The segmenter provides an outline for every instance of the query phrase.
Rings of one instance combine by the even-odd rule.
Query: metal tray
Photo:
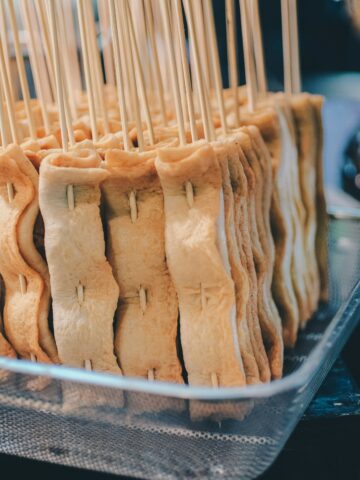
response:
[[[276,458],[360,318],[360,227],[360,214],[356,211],[331,209],[329,234],[331,302],[320,309],[305,331],[301,332],[295,349],[286,353],[285,377],[270,384],[237,388],[212,389],[183,386],[118,377],[62,367],[46,366],[22,361],[0,358],[0,372],[6,377],[0,384],[0,451],[25,457],[100,471],[149,479],[200,478],[252,479],[262,473]]]

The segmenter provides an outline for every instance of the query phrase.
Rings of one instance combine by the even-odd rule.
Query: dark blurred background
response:
[[[325,180],[331,195],[331,203],[345,203],[352,207],[360,207],[352,199],[360,200],[360,0],[298,0],[298,9],[300,53],[303,90],[325,95],[327,99],[324,110],[325,142]],[[271,90],[283,90],[283,63],[280,0],[259,0],[268,83]],[[213,0],[224,83],[228,87],[225,10],[223,1]],[[237,23],[239,80],[241,84],[245,82],[243,60],[241,33],[239,17],[239,2],[235,2]],[[352,196],[347,198],[340,195],[344,191]],[[357,12],[358,18],[350,15],[350,10]],[[358,21],[359,31],[356,26]]]
[[[299,30],[302,74],[305,78],[327,73],[360,71],[360,35],[356,30],[348,12],[347,3],[343,0],[298,0]],[[274,88],[281,88],[283,84],[283,77],[280,0],[260,0],[261,17],[267,69],[270,85]],[[226,30],[224,8],[224,1],[214,0],[214,5],[219,44],[223,63],[224,84],[228,83],[226,48]],[[242,67],[243,61],[242,48],[239,48],[239,65]],[[244,69],[239,67],[239,73],[242,84],[244,81]],[[242,45],[240,28],[237,28],[238,44]],[[237,18],[239,18],[239,2],[235,2],[237,11]]]

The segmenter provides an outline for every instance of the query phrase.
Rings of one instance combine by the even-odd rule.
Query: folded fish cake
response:
[[[114,352],[114,336],[113,323],[119,295],[119,289],[105,256],[104,234],[99,211],[100,199],[100,184],[107,178],[108,173],[100,167],[100,158],[95,151],[87,149],[76,150],[66,153],[50,153],[42,162],[40,170],[40,183],[39,188],[40,206],[45,226],[45,246],[50,275],[50,279],[53,302],[53,314],[55,337],[61,362],[67,365],[77,367],[91,366],[92,370],[121,373]]]
[[[271,160],[264,144],[261,145],[261,135],[256,127],[243,127],[239,134],[240,144],[243,154],[240,156],[249,187],[249,215],[251,243],[257,279],[257,292],[258,313],[263,339],[268,357],[273,379],[282,377],[283,357],[283,348],[281,320],[272,296],[271,287],[274,265],[274,246],[269,224],[272,189]]]
[[[3,356],[12,358],[16,358],[16,354],[14,350],[11,346],[6,339],[4,335],[3,313],[5,298],[5,288],[3,280],[0,275],[0,356]],[[0,380],[6,378],[6,372],[0,372]]]
[[[317,147],[316,162],[316,218],[317,222],[316,233],[316,254],[320,279],[320,300],[324,302],[328,300],[329,296],[328,256],[328,247],[327,243],[328,223],[325,194],[323,172],[323,138],[324,136],[322,118],[322,109],[324,98],[318,95],[311,95],[309,98],[312,104],[314,111],[316,134]]]
[[[40,325],[42,310],[42,300],[45,288],[44,281],[39,273],[33,269],[25,259],[20,249],[21,245],[19,234],[22,230],[22,222],[28,223],[29,218],[27,213],[31,212],[31,205],[37,195],[33,183],[20,169],[16,160],[10,156],[11,150],[0,153],[0,272],[4,281],[6,293],[4,311],[4,324],[6,336],[11,345],[19,356],[26,359],[35,359],[40,362],[50,363],[50,359],[40,345]]]
[[[307,285],[308,296],[310,315],[316,311],[320,296],[320,280],[316,252],[317,211],[316,198],[317,194],[316,185],[316,168],[318,152],[316,135],[317,131],[317,123],[314,109],[308,94],[300,94],[291,97],[291,104],[295,125],[297,146],[298,148],[298,161],[300,188],[302,201],[305,209],[304,227],[305,250],[306,254],[305,259],[309,275]],[[304,326],[309,317],[301,323]]]
[[[258,312],[258,290],[257,279],[251,243],[249,211],[250,209],[249,203],[250,203],[247,180],[242,163],[240,159],[243,154],[240,145],[241,142],[236,135],[234,143],[236,150],[236,155],[229,158],[229,170],[234,198],[234,212],[236,239],[241,261],[247,273],[250,290],[249,298],[246,306],[247,310],[247,320],[252,347],[257,363],[261,381],[268,381],[271,376],[269,364],[264,347]]]
[[[189,383],[193,385],[214,386],[234,386],[245,385],[246,379],[238,345],[234,286],[230,273],[223,219],[221,213],[223,199],[221,170],[213,150],[209,145],[203,142],[187,146],[159,150],[155,165],[160,179],[164,194],[165,216],[165,242],[167,259],[170,273],[179,299],[181,344]]]
[[[28,206],[21,217],[18,229],[18,241],[20,250],[25,260],[31,268],[35,270],[41,277],[44,283],[44,287],[41,298],[39,309],[39,341],[42,348],[54,363],[59,363],[55,341],[49,327],[49,315],[51,299],[50,294],[50,280],[47,265],[44,259],[41,255],[35,243],[38,230],[39,223],[41,223],[41,216],[39,210],[39,197],[38,193],[39,183],[39,175],[31,161],[22,151],[18,146],[10,145],[7,149],[7,153],[15,160],[22,173],[31,181],[35,192],[33,201]]]
[[[300,321],[297,301],[293,285],[292,270],[294,234],[292,212],[290,205],[291,200],[288,185],[289,179],[288,162],[287,158],[293,151],[289,152],[289,144],[284,142],[278,109],[273,106],[267,106],[252,114],[248,114],[241,119],[244,124],[257,126],[261,133],[271,155],[273,184],[270,215],[272,233],[275,245],[275,253],[274,272],[272,286],[272,294],[282,321],[284,342],[288,347],[295,344]]]
[[[239,249],[236,236],[235,214],[234,195],[232,188],[229,170],[229,162],[236,161],[237,148],[231,138],[225,137],[211,144],[214,150],[220,166],[222,174],[222,186],[224,194],[224,210],[225,230],[232,278],[235,286],[236,308],[238,332],[239,344],[245,372],[246,378],[248,384],[258,383],[260,380],[259,368],[256,359],[251,341],[250,330],[253,326],[248,324],[247,313],[248,313],[247,306],[250,301],[250,284],[247,271],[245,258],[240,258]]]
[[[155,167],[156,151],[141,153],[109,150],[106,155],[106,169],[109,175],[102,185],[107,231],[107,255],[120,289],[119,306],[116,316],[115,351],[122,369],[125,375],[182,383],[182,373],[176,345],[178,318],[178,302],[176,292],[167,267],[165,249],[165,233],[164,200],[160,183]]]
[[[287,157],[287,176],[288,180],[285,188],[287,188],[289,197],[289,207],[291,214],[293,229],[293,250],[291,268],[292,281],[299,311],[299,321],[300,325],[308,319],[311,315],[311,307],[308,294],[310,276],[310,272],[306,261],[304,261],[306,254],[306,247],[304,223],[305,217],[305,208],[302,199],[300,190],[299,169],[298,165],[299,161],[299,153],[297,147],[296,134],[293,116],[289,102],[288,97],[280,95],[276,95],[277,103],[283,145],[286,145]]]

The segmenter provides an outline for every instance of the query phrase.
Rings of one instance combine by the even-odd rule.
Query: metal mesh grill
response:
[[[19,373],[3,372],[6,377],[0,385],[0,451],[41,460],[95,470],[151,479],[196,478],[255,478],[269,466],[279,452],[325,376],[355,324],[360,313],[360,286],[354,293],[346,309],[333,321],[333,313],[344,301],[360,276],[360,221],[331,219],[329,233],[331,292],[331,304],[319,311],[315,318],[301,334],[296,349],[286,353],[285,379],[270,385],[260,386],[240,399],[209,401],[184,399],[102,387],[44,377],[35,377]],[[322,336],[331,322],[329,333],[324,343]],[[294,382],[285,388],[280,388],[290,378]],[[319,355],[315,358],[309,355],[315,350]],[[301,366],[308,367],[305,373]]]

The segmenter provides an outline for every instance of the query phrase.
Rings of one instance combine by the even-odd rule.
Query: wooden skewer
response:
[[[234,0],[226,0],[226,20],[227,42],[228,67],[229,71],[229,82],[233,97],[234,109],[236,126],[239,126],[240,119],[239,114],[239,104],[238,81],[238,64],[237,60],[236,39],[235,7]]]
[[[241,22],[244,54],[245,66],[246,83],[248,95],[248,107],[250,112],[254,111],[255,107],[256,97],[256,85],[255,72],[253,66],[253,58],[251,46],[249,23],[249,17],[246,0],[239,0],[240,2]]]
[[[291,51],[290,44],[291,40],[290,33],[289,10],[289,5],[288,0],[281,0],[282,31],[283,49],[284,78],[284,89],[286,94],[291,94],[293,90],[292,80],[291,63]]]
[[[110,23],[108,3],[107,0],[98,0],[98,5],[100,25],[100,31],[102,40],[102,44],[104,60],[104,67],[105,71],[106,83],[110,85],[115,85],[115,73],[113,59],[113,51],[110,34]]]
[[[66,192],[68,206],[69,210],[74,210],[75,206],[75,201],[74,194],[73,185],[67,185]],[[79,294],[78,295],[79,297]]]
[[[84,368],[89,371],[92,371],[92,365],[91,360],[85,360],[84,363]]]
[[[212,66],[214,74],[215,84],[215,88],[222,127],[225,136],[228,132],[228,127],[225,110],[223,94],[223,87],[220,64],[218,47],[217,42],[213,9],[212,5],[211,0],[204,0],[204,16],[207,23],[207,30],[209,34],[210,55],[212,59]]]
[[[21,9],[23,16],[24,23],[26,28],[29,42],[29,46],[32,52],[32,56],[31,57],[33,61],[32,66],[32,70],[36,87],[36,92],[39,99],[45,131],[48,135],[50,132],[50,124],[45,95],[44,90],[44,82],[43,75],[41,71],[39,59],[39,52],[37,48],[34,33],[34,31],[30,17],[29,4],[28,0],[21,0]]]
[[[83,0],[77,0],[77,8],[79,20],[80,33],[83,58],[84,71],[85,75],[85,80],[88,102],[92,135],[93,140],[97,143],[98,139],[96,113],[94,94],[94,87],[92,82],[91,73],[89,52],[86,31],[86,20],[84,7]]]
[[[5,57],[2,42],[0,42],[0,73],[2,86],[6,104],[9,123],[12,141],[18,145],[19,141],[18,129],[17,125],[13,100],[11,94],[10,82],[7,74]]]
[[[211,374],[211,380],[213,388],[217,388],[219,387],[219,383],[217,374],[213,372]]]
[[[210,100],[210,96],[208,90],[205,90],[205,94],[206,110],[209,121],[210,131],[211,139],[214,140],[215,140],[216,134],[215,136],[215,131],[212,113],[212,110]]]
[[[133,56],[130,51],[126,46],[131,45],[131,42],[129,28],[129,18],[125,0],[118,0],[116,4],[116,9],[117,19],[121,27],[120,29],[120,33],[122,40],[121,44],[122,52],[128,68],[128,84],[134,108],[135,121],[137,132],[138,148],[141,153],[144,149],[144,138],[143,134],[139,99],[137,93],[136,84],[137,86],[134,62]]]
[[[118,92],[119,107],[122,125],[122,129],[124,137],[124,150],[129,151],[131,147],[131,143],[128,128],[128,120],[126,108],[125,93],[124,87],[123,70],[121,63],[124,59],[121,60],[120,47],[120,41],[116,17],[115,0],[108,0],[110,21],[111,27],[113,45],[114,55],[114,65],[115,69],[117,90]]]
[[[174,50],[170,28],[170,22],[168,6],[166,0],[160,0],[160,3],[162,22],[164,30],[166,48],[167,52],[167,59],[170,64],[170,69],[172,89],[173,98],[175,105],[176,116],[179,132],[179,136],[180,144],[184,145],[186,141],[184,122],[184,117],[182,109],[180,94],[180,89],[176,70],[176,66]]]
[[[187,100],[184,72],[181,52],[179,42],[179,38],[177,32],[174,3],[172,2],[168,2],[170,15],[169,17],[175,55],[175,60],[179,84],[180,96],[182,106],[182,110],[184,119],[185,126],[189,120]]]
[[[129,195],[130,215],[132,223],[135,223],[137,220],[138,214],[137,209],[136,196],[136,192],[133,190],[132,190]]]
[[[77,295],[79,304],[82,305],[84,301],[84,287],[80,282],[77,287]],[[74,209],[75,205],[71,208]]]
[[[66,25],[67,54],[69,58],[69,64],[71,65],[70,72],[70,83],[75,93],[81,93],[82,89],[81,73],[79,59],[77,50],[77,39],[75,29],[75,22],[73,12],[73,0],[62,0],[59,2],[63,7],[61,10],[62,20],[61,18],[62,23]]]
[[[150,145],[154,145],[155,141],[154,132],[148,99],[146,89],[144,75],[141,65],[140,55],[135,35],[132,16],[129,6],[127,1],[127,6],[129,23],[129,27],[131,39],[131,43],[134,54],[135,60],[136,72],[138,77],[139,83],[139,88],[147,126],[149,134]]]
[[[175,0],[174,7],[175,5],[175,18],[177,26],[178,36],[181,58],[184,79],[185,83],[185,87],[187,103],[187,107],[189,115],[190,129],[193,143],[198,140],[198,139],[193,98],[192,86],[191,83],[189,67],[187,57],[183,16],[181,5],[181,0]]]
[[[149,98],[154,99],[157,94],[158,87],[157,84],[157,80],[156,65],[155,65],[152,53],[153,53],[148,25],[148,17],[146,5],[147,0],[141,0],[140,3],[141,8],[142,28],[142,36],[144,44],[147,54],[149,71],[149,79],[146,79],[146,86],[149,94]],[[132,15],[135,23],[136,14],[136,10],[131,1],[128,5],[132,5]]]
[[[25,295],[27,290],[27,285],[25,276],[21,274],[19,274],[19,278],[20,290],[22,295]],[[10,201],[12,201],[14,197],[12,195],[12,198],[10,198]]]
[[[140,307],[143,313],[145,313],[147,306],[147,302],[146,291],[141,285],[139,291]]]
[[[91,4],[86,10],[88,17],[88,29],[87,27],[88,35],[88,44],[89,50],[91,57],[94,61],[93,67],[91,70],[93,74],[93,83],[96,87],[95,92],[100,113],[103,120],[104,126],[104,133],[108,134],[110,130],[109,127],[109,121],[106,107],[104,89],[104,82],[101,64],[101,59],[99,54],[99,50],[97,42],[96,26],[95,23],[94,13]]]
[[[60,64],[60,55],[59,42],[57,32],[57,26],[55,8],[54,2],[50,0],[47,2],[49,13],[50,33],[52,41],[52,46],[54,69],[56,88],[56,96],[58,105],[62,144],[63,151],[67,153],[69,146],[69,141],[66,117],[63,87],[62,72]]]
[[[189,209],[190,208],[192,208],[194,203],[194,191],[192,183],[189,181],[188,180],[185,184],[185,189],[186,197]]]
[[[154,89],[157,91],[160,110],[162,118],[164,125],[168,124],[167,120],[165,102],[164,91],[162,77],[160,67],[158,52],[154,29],[154,21],[153,17],[152,4],[151,0],[145,0],[145,11],[146,17],[147,27],[149,34],[149,38],[152,51],[155,79],[156,88]]]
[[[289,0],[290,31],[291,49],[291,56],[292,78],[292,87],[293,89],[292,94],[300,93],[301,89],[301,76],[300,69],[299,46],[298,19],[297,8],[297,0]]]
[[[154,381],[155,379],[155,369],[149,369],[148,372],[148,380],[150,381]]]
[[[55,100],[56,90],[56,86],[55,77],[52,59],[50,34],[49,33],[47,18],[44,4],[42,0],[35,0],[35,7],[39,23],[40,28],[40,32],[44,49],[45,56],[47,69],[52,92],[53,99]]]
[[[212,124],[209,117],[207,103],[205,96],[205,90],[204,85],[202,81],[201,69],[200,64],[200,57],[199,48],[196,35],[195,27],[194,16],[192,8],[192,2],[188,0],[184,0],[185,10],[189,28],[191,48],[193,55],[195,74],[196,81],[197,85],[197,89],[199,97],[202,119],[204,125],[205,139],[210,142],[213,137],[211,126]]]
[[[70,55],[70,50],[67,37],[67,29],[68,25],[66,20],[64,16],[63,6],[62,2],[56,2],[56,8],[58,16],[58,31],[59,41],[61,45],[65,45],[66,50],[64,55],[62,55],[60,59],[61,63],[61,67],[63,71],[63,79],[65,87],[65,97],[66,103],[70,106],[71,118],[74,119],[77,117],[77,110],[76,105],[75,92],[76,88],[73,82],[73,70],[72,59]],[[76,63],[74,66],[74,70],[76,70]]]
[[[6,65],[6,69],[8,78],[12,80],[10,61],[9,45],[8,38],[8,30],[6,20],[5,2],[2,0],[0,2],[0,27],[1,41],[3,45],[5,59]],[[15,93],[13,87],[13,83],[14,82],[10,81],[10,92],[13,105],[15,101]]]
[[[59,62],[60,76],[60,86],[62,93],[62,99],[57,99],[57,91],[58,89],[55,76],[54,74],[55,88],[55,93],[54,95],[59,106],[61,104],[64,110],[65,120],[65,124],[67,127],[68,142],[72,147],[75,143],[72,125],[73,118],[77,116],[74,94],[72,90],[71,82],[69,72],[69,65],[67,64],[68,69],[67,81],[65,81],[65,71],[64,60],[62,56],[57,56],[55,60]],[[66,34],[64,20],[63,12],[57,9],[56,13],[60,22],[59,29],[57,24],[56,27],[56,32],[57,42],[63,44],[65,41]],[[55,71],[55,67],[54,51],[49,42],[49,66],[52,66],[53,71]],[[45,27],[44,31],[47,31],[50,40],[50,35],[47,28],[47,24],[48,22],[45,14]],[[49,9],[49,0],[47,3],[48,11]],[[61,124],[60,120],[60,128],[62,129]],[[50,12],[48,12],[48,16],[50,16]],[[74,187],[70,186],[71,190]],[[70,100],[71,98],[71,107],[70,104]],[[59,112],[60,108],[58,108]]]
[[[73,128],[72,127],[73,116],[71,110],[69,98],[72,98],[72,110],[74,114],[75,103],[74,103],[73,92],[69,92],[69,87],[70,89],[68,82],[65,81],[65,70],[63,57],[58,55],[57,60],[59,62],[59,66],[61,74],[60,80],[61,82],[60,87],[63,93],[61,103],[64,109],[65,118],[66,122],[68,138],[68,143],[72,146],[75,144]],[[56,33],[58,45],[59,44],[64,42],[63,38],[65,34],[64,25],[62,21],[62,17],[59,16],[61,27],[56,26]],[[52,48],[50,48],[50,56],[49,60],[52,65],[55,72],[54,58],[53,57]],[[57,99],[57,95],[55,93],[55,97],[59,105],[59,99]],[[55,91],[57,91],[57,87],[55,84]],[[72,186],[69,186],[69,190],[73,188]],[[59,33],[61,28],[62,35]],[[61,129],[61,122],[60,127]]]
[[[42,46],[42,42],[41,38],[40,27],[35,8],[33,2],[27,2],[28,6],[30,22],[34,38],[34,43],[37,47],[37,56],[41,75],[42,85],[44,93],[44,97],[47,104],[52,103],[54,98],[50,81],[47,68],[46,60]],[[30,55],[32,55],[32,51],[30,48]],[[32,57],[29,61],[33,62]]]
[[[209,127],[210,139],[213,140],[215,139],[215,133],[213,121],[212,112],[210,101],[210,86],[211,82],[209,80],[209,84],[207,84],[206,79],[202,74],[199,80],[200,80],[202,87],[202,93],[205,103],[206,118],[208,122]],[[207,62],[210,65],[208,44],[207,39],[199,39],[199,31],[204,35],[206,31],[204,17],[204,12],[203,8],[198,8],[199,18],[195,18],[193,11],[193,19],[195,27],[195,32],[198,32],[198,35],[196,37],[198,52],[202,52],[201,48],[206,48],[206,53],[208,57]],[[211,78],[211,70],[209,74],[209,79]],[[199,57],[201,62],[201,54]]]
[[[140,7],[141,23],[141,36],[143,40],[143,46],[147,53],[146,57],[148,61],[147,63],[148,67],[149,81],[148,80],[149,88],[149,92],[153,95],[157,88],[156,85],[156,75],[154,67],[150,53],[151,50],[149,42],[149,33],[147,27],[146,15],[145,8],[145,0],[140,0],[140,4],[141,8]],[[135,18],[134,15],[136,15],[136,11],[133,11],[133,18]]]
[[[8,132],[6,126],[6,120],[4,107],[3,102],[3,97],[2,82],[0,82],[0,123],[1,143],[2,147],[5,148],[9,143]]]
[[[32,110],[31,106],[31,102],[28,83],[26,73],[23,56],[21,51],[21,47],[20,42],[15,10],[13,0],[9,0],[8,4],[10,21],[13,36],[16,60],[20,82],[27,118],[29,125],[29,129],[30,135],[33,139],[37,139],[36,127],[34,122]]]
[[[124,86],[128,119],[131,121],[135,121],[135,114],[137,107],[136,100],[136,94],[134,97],[134,90],[131,90],[131,86],[132,84],[130,80],[131,76],[130,71],[130,61],[129,57],[130,53],[128,48],[125,48],[124,41],[123,36],[124,38],[123,28],[121,25],[120,20],[123,20],[120,13],[120,6],[119,1],[121,0],[116,0],[115,4],[116,20],[118,24],[118,33],[119,37],[120,53],[122,60],[120,64],[122,69],[122,73],[124,81]],[[140,108],[139,104],[138,108]]]
[[[203,83],[207,91],[211,91],[210,90],[212,86],[211,79],[211,74],[209,52],[207,44],[203,19],[203,0],[197,0],[192,2],[192,6],[194,17],[194,26],[196,34],[197,41],[199,46],[199,51],[203,52],[200,58],[200,62],[201,66]]]
[[[251,16],[251,25],[253,34],[253,38],[255,58],[257,75],[257,79],[259,91],[262,95],[265,95],[267,91],[267,83],[265,67],[264,54],[262,35],[260,18],[259,5],[259,0],[248,0],[248,10]]]
[[[62,74],[62,87],[64,94],[64,104],[65,112],[67,127],[68,131],[69,143],[72,147],[75,143],[74,134],[72,123],[73,125],[73,118],[70,105],[69,98],[70,97],[68,89],[68,85],[64,78],[65,77],[64,70],[63,61],[62,63],[60,58],[60,66]]]
[[[159,1],[153,2],[153,0],[147,0],[151,5],[153,15],[152,15],[155,33],[155,38],[157,46],[158,55],[161,74],[163,79],[163,83],[165,98],[168,102],[172,97],[172,84],[171,75],[169,67],[169,63],[167,60],[167,52],[165,36],[164,26],[162,18],[160,3]]]
[[[132,17],[136,20],[134,28],[134,31],[137,44],[140,51],[145,53],[142,59],[144,79],[150,93],[154,92],[155,88],[153,70],[151,66],[150,58],[148,54],[148,48],[147,35],[146,22],[144,2],[143,0],[130,0],[129,5]]]

